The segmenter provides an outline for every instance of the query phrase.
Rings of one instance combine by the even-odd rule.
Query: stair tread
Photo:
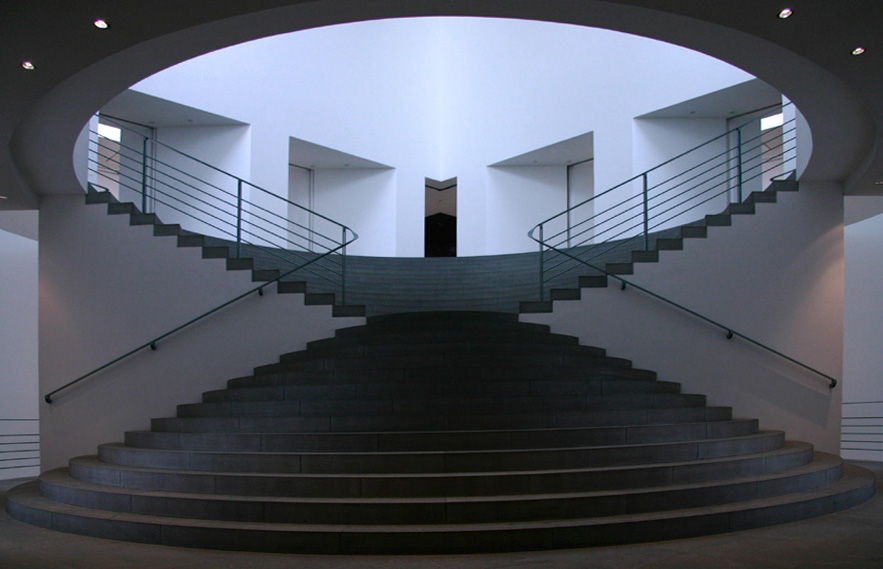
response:
[[[210,476],[261,478],[312,479],[316,478],[331,479],[422,479],[524,476],[553,473],[608,472],[623,472],[648,468],[647,464],[624,464],[624,465],[559,469],[544,469],[509,471],[455,472],[352,473],[305,473],[283,472],[279,473],[259,472],[215,471]],[[661,462],[652,464],[652,468],[669,468],[679,466],[695,467],[701,465],[718,464],[761,457],[771,457],[813,449],[811,444],[798,441],[787,441],[784,445],[775,449],[751,454],[705,458],[687,461]],[[122,464],[103,462],[95,455],[72,458],[71,463],[99,466],[104,469],[119,471],[160,473],[179,475],[206,476],[206,471],[133,466]]]
[[[674,520],[711,513],[737,512],[758,508],[766,508],[834,496],[851,491],[869,487],[871,493],[876,479],[873,473],[859,467],[847,464],[844,468],[844,476],[833,484],[812,490],[729,504],[616,516],[605,518],[581,518],[561,520],[543,520],[528,522],[505,522],[454,524],[431,524],[368,526],[305,524],[282,524],[263,522],[235,522],[168,517],[105,511],[64,504],[46,499],[37,493],[37,482],[26,483],[10,490],[7,495],[10,502],[42,510],[85,518],[143,523],[164,526],[184,526],[242,530],[250,529],[274,532],[296,531],[301,532],[326,531],[337,533],[397,533],[406,534],[469,531],[546,528],[562,528],[577,525],[591,526],[647,520]]]
[[[412,497],[307,497],[188,493],[115,487],[73,479],[65,467],[42,474],[40,480],[68,487],[91,490],[109,494],[199,500],[271,503],[306,503],[356,504],[401,503],[405,504],[430,503],[526,501],[602,496],[639,495],[667,491],[697,490],[722,486],[785,478],[807,473],[825,470],[841,465],[843,460],[833,455],[817,453],[813,460],[807,464],[780,472],[758,474],[751,476],[690,483],[678,483],[662,486],[607,490],[598,490],[575,492],[516,494],[472,496]],[[505,472],[492,474],[505,476]]]

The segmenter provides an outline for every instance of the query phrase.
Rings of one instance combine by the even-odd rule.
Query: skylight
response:
[[[110,125],[102,124],[98,124],[98,136],[117,142],[121,142],[121,129]]]
[[[781,112],[780,114],[774,115],[767,117],[761,118],[761,130],[763,131],[782,126],[784,122],[784,116]]]

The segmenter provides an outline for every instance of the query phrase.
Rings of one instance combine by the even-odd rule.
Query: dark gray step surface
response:
[[[523,342],[456,342],[444,341],[427,342],[402,341],[391,343],[347,346],[335,345],[312,346],[305,350],[287,353],[279,357],[282,362],[323,358],[334,358],[407,356],[438,356],[468,354],[483,354],[495,357],[502,357],[519,354],[541,354],[563,356],[577,356],[584,355],[602,358],[606,356],[605,349],[588,346],[557,343]]]
[[[263,367],[255,375],[229,380],[228,385],[233,387],[310,384],[317,382],[336,383],[376,383],[405,381],[415,384],[422,382],[433,383],[443,381],[451,382],[474,381],[479,382],[527,380],[574,381],[614,379],[619,380],[652,381],[656,379],[656,373],[648,370],[620,367],[594,366],[558,366],[536,365],[526,366],[490,365],[470,365],[472,366],[447,367],[431,366],[363,369],[300,371],[290,370],[282,366],[281,372],[270,366]]]
[[[874,473],[846,464],[843,477],[836,482],[813,490],[723,505],[618,516],[564,520],[481,524],[452,524],[381,526],[275,524],[186,519],[104,511],[61,504],[42,497],[35,481],[12,489],[8,494],[8,511],[13,518],[45,528],[99,537],[165,545],[272,552],[341,554],[391,554],[465,553],[548,549],[617,544],[695,536],[746,529],[823,515],[859,504],[874,495]]]
[[[132,431],[126,433],[125,444],[130,447],[159,449],[264,452],[330,451],[335,452],[394,452],[551,448],[692,440],[741,436],[757,432],[758,422],[755,418],[716,422],[614,427],[566,428],[560,429],[399,432],[327,433],[204,433]]]
[[[508,429],[557,428],[601,426],[644,425],[670,423],[727,421],[732,419],[732,409],[728,407],[687,407],[681,408],[607,410],[582,412],[563,412],[465,415],[360,416],[352,417],[335,416],[285,417],[212,417],[190,418],[156,418],[151,420],[151,431],[198,432],[344,432]]]
[[[505,395],[493,397],[410,397],[406,396],[371,399],[322,399],[318,397],[280,401],[230,401],[206,403],[182,404],[177,407],[177,417],[270,416],[278,417],[340,415],[352,417],[362,415],[401,416],[441,414],[447,415],[504,414],[541,411],[547,412],[622,409],[651,409],[672,407],[705,406],[705,395],[658,393],[649,392],[606,395],[584,395],[573,393],[562,395]]]
[[[270,496],[327,497],[428,497],[553,493],[665,486],[673,484],[693,483],[781,472],[808,464],[813,458],[813,447],[807,443],[788,442],[779,449],[746,455],[687,461],[599,468],[575,468],[552,470],[469,473],[326,474],[292,473],[238,473],[144,468],[106,463],[93,456],[73,459],[70,465],[72,476],[79,480],[115,487],[192,493]]]
[[[707,482],[676,484],[651,488],[640,487],[613,491],[591,491],[456,497],[322,498],[177,493],[110,487],[72,479],[64,468],[45,473],[40,478],[40,493],[56,502],[111,511],[198,519],[276,523],[381,525],[415,524],[501,523],[539,520],[613,516],[725,504],[811,490],[836,482],[842,474],[842,462],[838,457],[824,456],[808,464],[783,472]]]
[[[349,473],[487,472],[538,470],[646,464],[751,454],[781,448],[784,443],[784,433],[777,431],[764,431],[740,437],[654,443],[563,448],[460,451],[348,453],[340,452],[222,452],[162,450],[133,448],[120,444],[106,444],[99,447],[99,460],[121,465],[216,472],[317,473],[340,474]]]
[[[562,355],[551,353],[512,353],[500,354],[466,353],[464,354],[407,354],[392,356],[354,356],[303,358],[283,361],[254,368],[257,374],[282,371],[369,370],[373,369],[436,368],[457,369],[481,366],[506,367],[525,367],[529,366],[542,367],[554,366],[565,367],[582,367],[589,370],[596,368],[631,368],[631,361],[619,358],[603,357],[592,354],[574,354]]]
[[[462,397],[493,396],[561,395],[566,394],[589,395],[607,395],[627,393],[680,393],[680,383],[629,379],[610,379],[528,380],[504,380],[476,382],[467,380],[457,381],[411,382],[405,381],[386,382],[326,383],[319,380],[312,382],[303,381],[280,385],[263,381],[263,377],[232,380],[230,388],[203,393],[202,402],[243,401],[275,401],[309,399],[370,399],[396,397],[458,396]]]
[[[485,344],[498,343],[514,343],[560,345],[577,345],[579,341],[576,337],[535,330],[497,330],[492,333],[478,329],[467,328],[458,330],[418,330],[407,332],[382,331],[376,330],[371,333],[363,329],[362,333],[354,332],[339,334],[334,337],[312,341],[307,344],[307,349],[319,348],[363,346],[367,348],[374,346],[399,345],[405,343],[416,345],[423,344],[480,342]]]

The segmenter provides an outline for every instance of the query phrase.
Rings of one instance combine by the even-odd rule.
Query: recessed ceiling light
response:
[[[793,14],[793,10],[790,8],[785,8],[779,12],[778,17],[782,19],[785,19],[789,17]]]
[[[0,199],[4,200],[8,198],[5,196],[0,195]]]
[[[109,25],[105,20],[101,19],[97,19],[93,21],[93,25],[97,28],[102,29],[106,29],[110,26]]]
[[[856,47],[851,53],[856,56],[862,54],[866,51],[864,47]]]
[[[879,181],[874,182],[876,183],[874,184],[879,185],[883,186],[883,180]]]
[[[21,67],[26,70],[34,70],[35,68],[34,64],[32,62],[28,61],[24,61],[21,63]]]

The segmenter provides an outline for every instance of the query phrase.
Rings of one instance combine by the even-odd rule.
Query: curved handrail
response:
[[[833,389],[838,384],[838,380],[833,377],[760,342],[692,309],[684,306],[644,287],[600,267],[571,255],[565,250],[557,249],[534,239],[541,245],[557,251],[557,252],[585,265],[592,269],[603,273],[607,276],[620,282],[622,288],[631,287],[667,304],[689,314],[725,331],[727,339],[738,337],[756,346],[780,357],[830,381],[829,388]]]

